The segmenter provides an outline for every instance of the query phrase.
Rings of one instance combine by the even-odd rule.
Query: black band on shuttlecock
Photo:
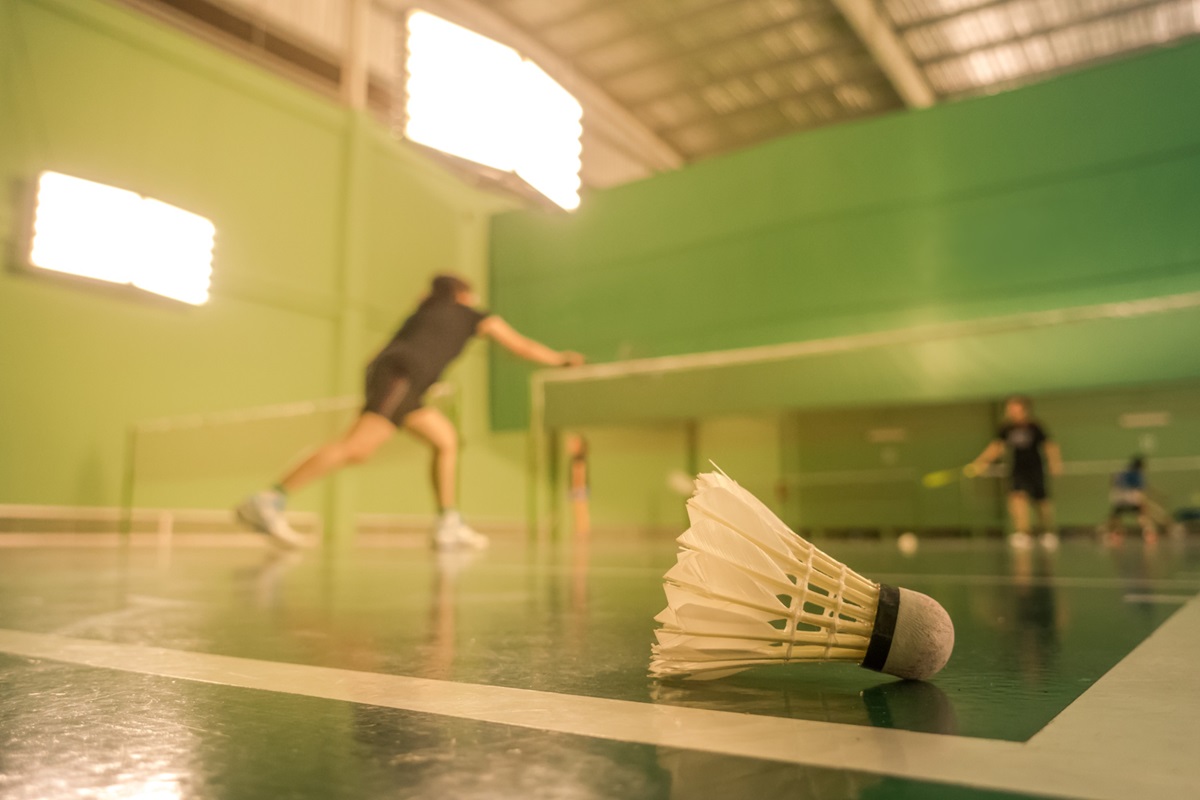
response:
[[[865,656],[861,663],[862,667],[876,671],[882,671],[890,652],[897,620],[900,601],[900,592],[899,588],[881,583],[874,625]]]

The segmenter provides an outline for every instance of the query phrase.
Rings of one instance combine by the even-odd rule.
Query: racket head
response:
[[[958,475],[958,470],[953,469],[951,470],[942,470],[925,474],[921,480],[924,487],[931,489],[940,488],[945,486],[956,480]]]

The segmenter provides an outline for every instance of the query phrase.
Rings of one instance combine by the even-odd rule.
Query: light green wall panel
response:
[[[599,529],[617,527],[647,531],[671,531],[682,534],[686,521],[683,498],[668,485],[668,477],[674,471],[684,468],[686,463],[686,440],[683,425],[675,424],[655,426],[584,427],[573,429],[586,437],[589,447],[590,506],[593,523]],[[564,525],[569,526],[570,510],[566,502],[567,475],[565,461],[557,489]]]
[[[252,407],[360,392],[361,368],[414,304],[432,272],[453,269],[486,286],[487,217],[511,205],[471,189],[396,142],[376,123],[127,9],[95,0],[2,0],[0,9],[0,181],[29,184],[40,169],[53,169],[139,191],[211,218],[218,229],[212,300],[200,308],[182,307],[19,272],[22,199],[7,191],[0,199],[0,235],[5,269],[0,274],[0,362],[4,377],[0,392],[0,503],[114,504],[118,501],[126,429],[136,420]],[[146,437],[138,504],[226,508],[245,492],[275,478],[284,465],[349,418],[343,414],[295,421]],[[523,493],[521,441],[487,433],[486,347],[477,344],[453,375],[463,396],[464,474],[473,480],[464,507],[480,516],[517,518]],[[342,488],[355,511],[430,513],[425,447],[399,436],[378,462],[350,474]],[[297,496],[299,507],[321,507],[327,494],[318,486]]]

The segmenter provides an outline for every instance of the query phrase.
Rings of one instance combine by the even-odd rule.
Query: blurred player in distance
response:
[[[1030,525],[1030,503],[1036,503],[1043,544],[1049,547],[1057,546],[1057,536],[1054,530],[1054,508],[1046,482],[1046,464],[1052,476],[1062,475],[1061,449],[1041,424],[1032,418],[1032,401],[1023,395],[1013,395],[1006,400],[1004,424],[999,428],[995,437],[984,450],[967,468],[968,474],[981,474],[987,467],[1008,452],[1010,459],[1010,477],[1008,506],[1014,529],[1010,541],[1014,547],[1025,548],[1031,546]]]
[[[580,433],[569,433],[565,440],[565,447],[569,459],[568,482],[568,494],[571,504],[575,537],[584,538],[590,535],[590,486],[588,462],[588,442]]]
[[[1158,540],[1158,529],[1155,522],[1169,528],[1171,521],[1166,512],[1150,498],[1145,475],[1146,459],[1138,454],[1131,459],[1125,469],[1114,474],[1110,490],[1110,510],[1105,528],[1109,543],[1117,543],[1123,535],[1122,521],[1128,515],[1135,515],[1144,540],[1148,545]]]

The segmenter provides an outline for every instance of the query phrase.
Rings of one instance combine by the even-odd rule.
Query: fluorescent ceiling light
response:
[[[126,284],[195,306],[208,300],[215,229],[209,220],[165,203],[126,190],[54,172],[43,172],[39,177],[33,237],[29,260],[34,267],[120,284]]]
[[[515,50],[423,11],[413,11],[408,19],[406,138],[444,152],[517,175],[558,205],[571,210],[579,206],[580,143],[582,108],[576,99],[535,64],[525,59]]]

